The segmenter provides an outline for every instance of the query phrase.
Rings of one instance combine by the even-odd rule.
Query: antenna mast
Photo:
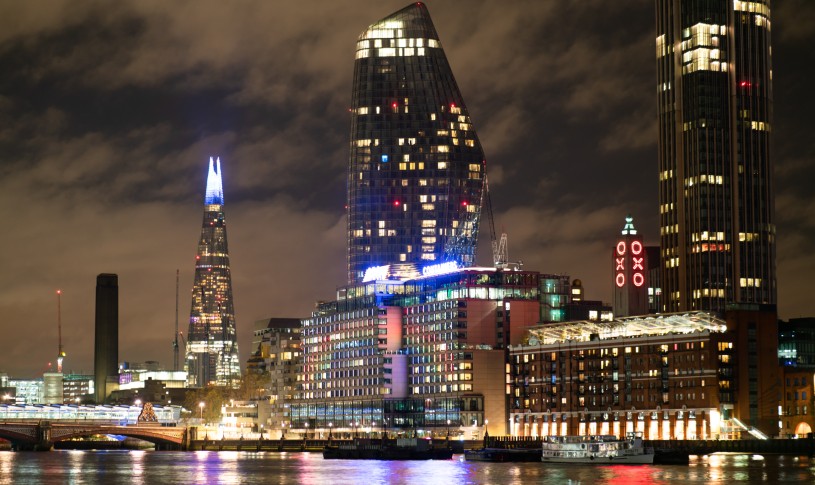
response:
[[[61,334],[61,290],[57,290],[58,310],[58,347],[57,368],[57,372],[61,374],[63,370],[62,369],[63,360],[65,356],[63,349]]]
[[[174,371],[179,371],[179,346],[178,337],[179,333],[178,326],[178,317],[179,295],[179,271],[177,268],[176,275],[176,291],[175,314],[175,328],[173,345],[174,363]]]

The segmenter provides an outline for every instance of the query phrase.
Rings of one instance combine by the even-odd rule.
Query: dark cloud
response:
[[[78,2],[50,1],[47,9],[36,2],[0,2],[0,198],[7,218],[0,244],[0,326],[6,345],[0,368],[15,375],[37,375],[56,354],[56,288],[62,288],[63,329],[68,369],[92,371],[94,284],[98,272],[120,274],[120,359],[171,362],[172,329],[175,318],[175,269],[181,270],[180,327],[186,332],[195,249],[200,230],[206,162],[211,155],[222,157],[235,302],[242,357],[247,358],[253,321],[267,316],[307,316],[316,300],[332,299],[345,274],[344,197],[354,45],[365,26],[406,5],[402,1],[361,2],[174,1]],[[429,2],[429,8],[487,154],[497,230],[508,232],[510,257],[546,273],[566,273],[583,280],[589,299],[610,299],[609,249],[629,212],[649,243],[657,244],[656,108],[653,1],[649,0],[469,1]],[[792,0],[774,3],[775,163],[777,168],[780,312],[783,317],[815,314],[808,291],[815,266],[815,209],[811,193],[815,148],[811,130],[814,27],[799,20],[814,8],[810,1]],[[485,220],[481,248],[489,247]],[[490,255],[484,250],[478,257],[486,265]]]

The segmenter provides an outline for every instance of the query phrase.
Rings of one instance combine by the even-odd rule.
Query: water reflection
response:
[[[11,473],[13,464],[13,457],[11,453],[0,452],[0,485],[6,485],[11,483],[10,478]]]
[[[132,451],[132,464],[131,469],[133,473],[131,477],[132,483],[136,485],[141,485],[145,484],[144,477],[144,466],[145,456],[147,452],[142,450]]]
[[[228,452],[78,451],[54,451],[50,452],[0,452],[0,484],[68,483],[83,484],[220,483],[262,484],[269,483],[294,484],[360,483],[364,485],[389,484],[430,485],[438,483],[446,484],[603,483],[622,483],[626,485],[653,483],[741,481],[774,483],[791,482],[815,483],[815,463],[808,457],[745,455],[715,455],[707,457],[692,457],[689,466],[600,466],[546,465],[539,463],[473,463],[464,461],[460,455],[449,461],[403,462],[337,460],[324,461],[320,454],[259,452],[255,453]]]

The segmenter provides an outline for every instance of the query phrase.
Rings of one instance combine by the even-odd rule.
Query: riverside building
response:
[[[484,268],[456,269],[454,265],[434,265],[423,268],[427,276],[411,279],[373,279],[339,289],[336,300],[319,304],[311,318],[303,321],[303,377],[300,399],[291,406],[291,428],[302,431],[353,433],[363,430],[378,432],[444,435],[449,432],[470,438],[482,436],[486,425],[492,434],[502,433],[506,414],[506,394],[504,372],[507,345],[520,343],[526,329],[540,320],[540,276],[538,272]]]
[[[255,328],[253,342],[254,353],[247,363],[247,373],[254,372],[263,377],[261,396],[256,400],[258,423],[268,430],[280,430],[282,435],[283,424],[287,421],[288,410],[300,387],[302,371],[302,324],[300,319],[292,318],[268,318],[255,322]]]
[[[694,439],[737,438],[750,433],[763,438],[779,434],[778,413],[779,379],[777,362],[775,328],[762,319],[773,319],[775,312],[731,309],[723,319],[702,311],[620,318],[610,322],[585,321],[543,325],[530,329],[522,344],[510,347],[510,402],[509,433],[514,436],[612,434],[620,436],[632,431],[644,432],[646,439]]]

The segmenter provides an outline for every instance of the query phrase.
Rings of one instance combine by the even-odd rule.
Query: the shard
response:
[[[223,205],[224,201],[220,160],[213,161],[210,157],[204,205],[204,214],[201,235],[196,252],[194,285],[192,291],[192,300],[186,349],[186,364],[188,375],[188,386],[193,387],[205,387],[209,385],[228,386],[237,386],[240,379],[240,368],[234,311],[226,227]]]

